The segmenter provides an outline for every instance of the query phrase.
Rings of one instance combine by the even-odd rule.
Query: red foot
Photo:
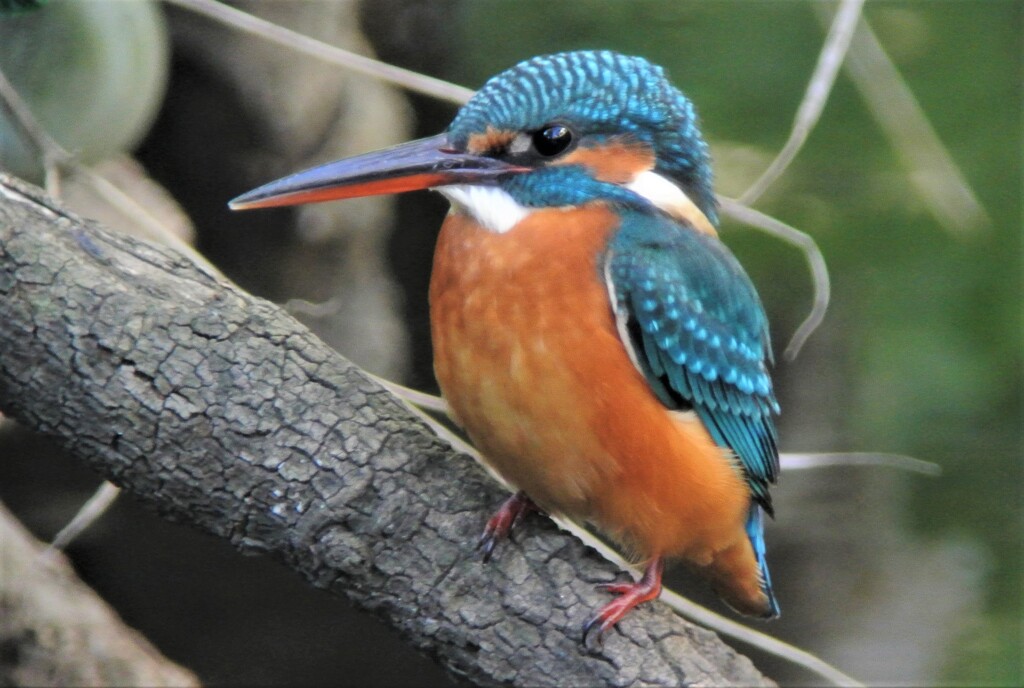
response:
[[[505,501],[488,521],[478,543],[477,548],[483,550],[483,558],[485,562],[489,561],[496,546],[499,541],[509,536],[511,530],[523,515],[533,510],[538,510],[536,506],[525,493],[520,491]]]
[[[641,580],[635,583],[620,583],[604,584],[597,587],[620,596],[607,604],[590,620],[583,626],[583,646],[590,651],[599,651],[603,645],[603,637],[605,633],[627,615],[633,608],[642,603],[657,598],[662,588],[663,561],[659,556],[650,562]]]

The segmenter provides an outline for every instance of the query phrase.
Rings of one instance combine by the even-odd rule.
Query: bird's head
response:
[[[267,184],[232,201],[232,208],[268,207],[429,188],[434,188],[497,230],[507,224],[494,213],[523,213],[535,208],[577,206],[596,200],[659,209],[709,227],[717,221],[707,146],[701,135],[692,103],[666,79],[663,69],[639,57],[631,57],[608,51],[580,51],[537,57],[521,63],[490,79],[462,109],[445,133],[392,148],[328,164]]]

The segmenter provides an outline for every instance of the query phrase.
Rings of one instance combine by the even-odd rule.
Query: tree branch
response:
[[[193,674],[162,656],[136,631],[126,626],[108,606],[77,578],[63,554],[47,548],[32,537],[4,507],[0,504],[0,686],[64,686],[87,685],[130,686],[135,685],[188,687],[200,685]]]
[[[503,496],[472,460],[451,451],[387,392],[272,304],[251,296],[167,250],[103,230],[60,209],[33,187],[0,175],[0,410],[28,426],[58,438],[72,453],[173,521],[189,523],[229,540],[242,551],[270,553],[311,581],[385,618],[417,648],[436,657],[451,672],[481,684],[594,685],[764,684],[766,680],[743,658],[706,631],[690,625],[657,603],[636,612],[608,637],[603,655],[588,655],[580,646],[580,624],[608,597],[592,587],[619,574],[614,567],[542,517],[528,517],[518,542],[504,544],[492,563],[484,565],[472,548],[488,513]]]

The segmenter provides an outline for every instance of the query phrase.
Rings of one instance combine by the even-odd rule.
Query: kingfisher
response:
[[[533,509],[589,522],[621,544],[645,570],[639,581],[601,586],[615,596],[583,626],[583,645],[597,642],[634,607],[660,595],[665,560],[682,559],[704,572],[724,602],[741,614],[772,619],[780,614],[766,562],[764,521],[774,513],[769,490],[780,472],[774,416],[779,412],[769,371],[773,361],[765,312],[750,278],[719,237],[709,153],[692,102],[670,83],[663,69],[644,59],[603,50],[558,53],[526,60],[488,80],[439,135],[309,169],[260,187],[231,201],[232,209],[262,208],[428,189],[438,191],[452,203],[435,248],[429,296],[435,374],[451,414],[492,466],[518,489],[486,523],[481,540],[486,559],[523,515]]]

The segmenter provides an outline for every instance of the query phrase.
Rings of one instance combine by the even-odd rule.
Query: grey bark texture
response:
[[[62,553],[47,550],[28,533],[4,507],[0,504],[0,686],[174,686],[183,688],[200,685],[193,674],[162,656],[141,634],[125,625],[113,610],[77,578]]]
[[[0,175],[0,410],[24,424],[59,439],[73,454],[171,520],[188,523],[227,539],[242,551],[270,553],[319,587],[341,595],[390,622],[414,647],[433,656],[452,673],[482,685],[748,685],[769,683],[748,661],[709,632],[685,622],[660,603],[644,605],[608,635],[601,655],[588,654],[580,645],[581,625],[609,596],[593,588],[620,575],[616,568],[541,516],[527,517],[515,541],[502,544],[490,564],[483,564],[473,547],[489,512],[506,496],[469,457],[456,454],[391,396],[278,308],[204,273],[168,250],[107,232],[62,210],[34,187]]]

